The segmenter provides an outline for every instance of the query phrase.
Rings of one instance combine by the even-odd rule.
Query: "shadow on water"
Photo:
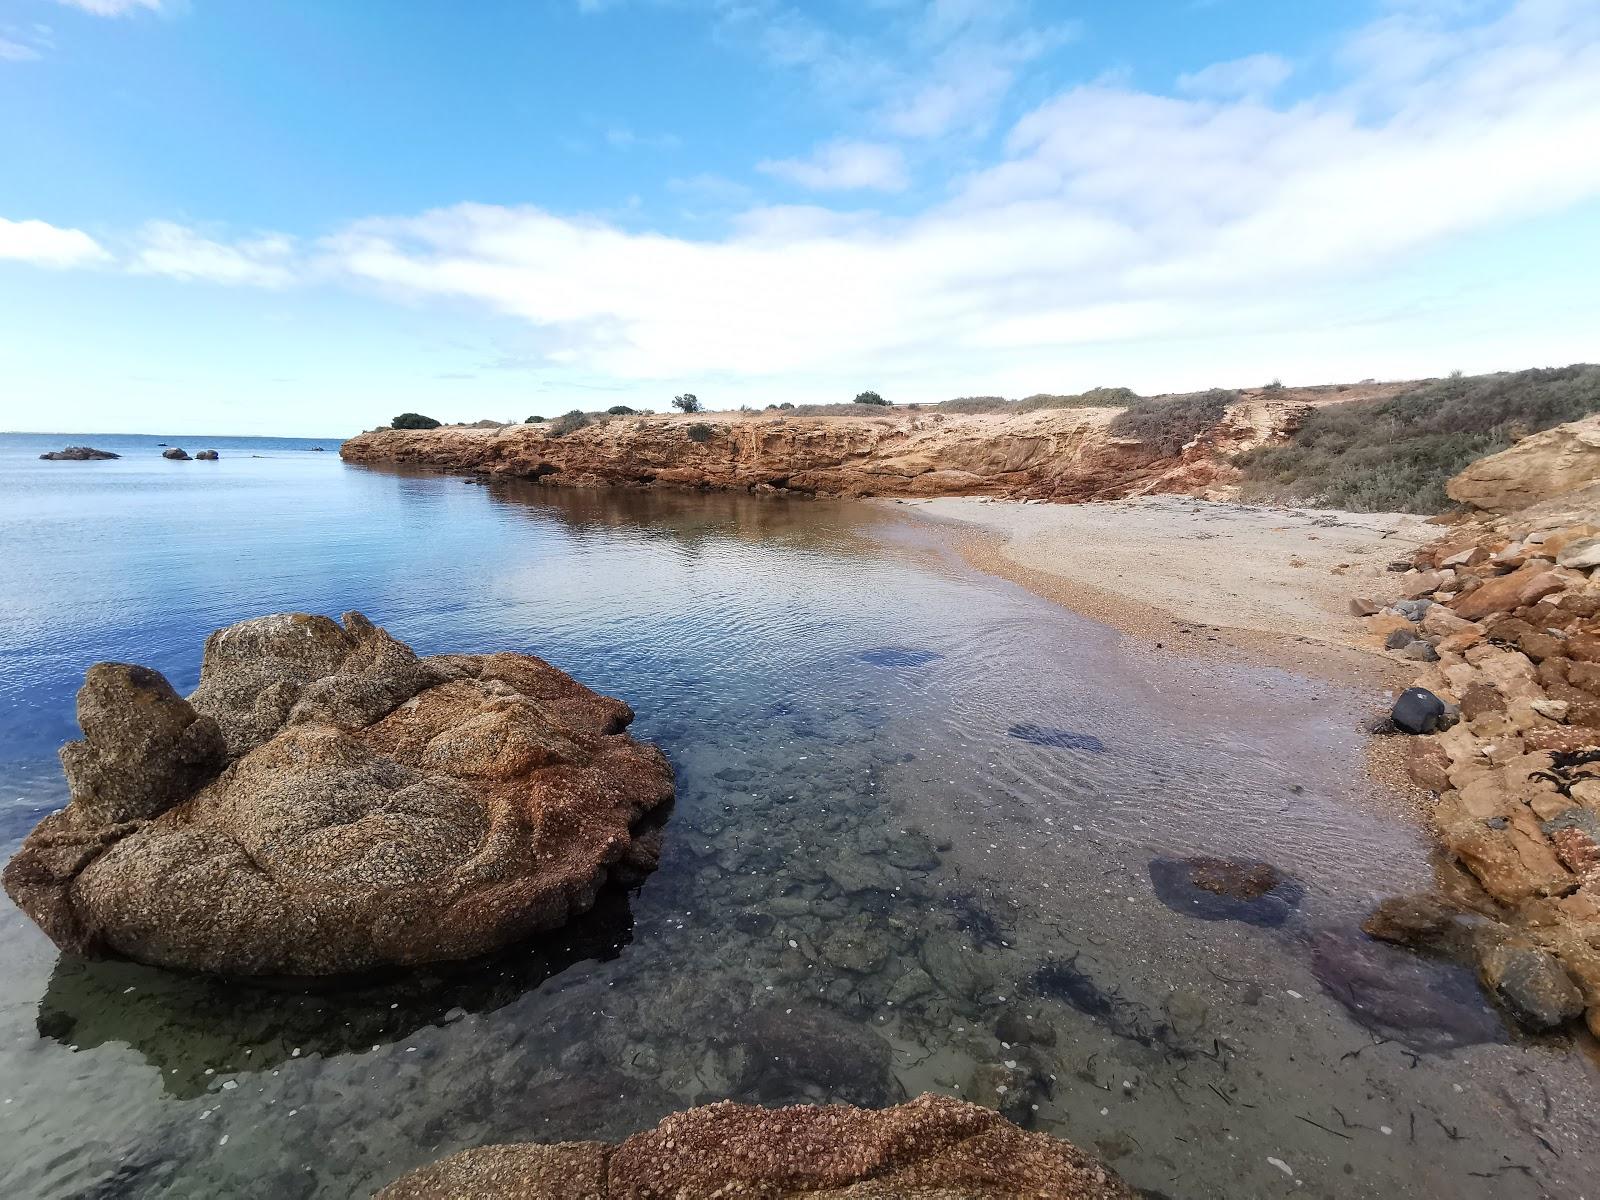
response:
[[[634,937],[630,893],[618,887],[603,888],[592,910],[560,929],[488,958],[467,963],[435,965],[372,977],[309,984],[249,982],[159,969],[122,961],[92,961],[61,954],[38,1006],[38,1034],[79,1051],[110,1044],[128,1045],[158,1069],[165,1091],[181,1099],[206,1093],[214,1075],[267,1071],[292,1058],[362,1053],[400,1041],[429,1026],[446,1026],[471,1015],[495,1012],[583,963],[603,963],[617,958]]]

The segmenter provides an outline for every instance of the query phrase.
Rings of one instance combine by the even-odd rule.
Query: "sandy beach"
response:
[[[1157,496],[1090,504],[1036,504],[952,497],[903,502],[918,514],[953,527],[961,554],[975,565],[1166,650],[1196,653],[1245,652],[1286,667],[1368,683],[1387,683],[1399,673],[1397,664],[1378,651],[1348,607],[1352,595],[1382,592],[1390,563],[1408,560],[1414,549],[1438,536],[1439,529],[1419,516],[1251,506],[1178,496]]]

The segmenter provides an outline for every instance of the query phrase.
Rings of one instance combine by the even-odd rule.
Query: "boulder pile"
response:
[[[1484,983],[1521,1023],[1533,1029],[1554,1028],[1580,1015],[1600,1035],[1600,570],[1600,437],[1600,418],[1590,418],[1530,438],[1475,464],[1450,483],[1450,494],[1488,507],[1453,524],[1443,538],[1422,550],[1399,578],[1403,598],[1365,618],[1369,632],[1420,665],[1420,673],[1395,706],[1394,723],[1400,731],[1420,735],[1411,747],[1408,772],[1418,785],[1437,794],[1431,820],[1444,847],[1479,883],[1488,900],[1476,907],[1486,917],[1466,940]],[[1425,942],[1460,932],[1434,919],[1427,930],[1384,919],[1368,925],[1379,937]],[[1352,602],[1353,611],[1378,607],[1363,597]]]
[[[498,1145],[468,1150],[412,1172],[380,1191],[378,1200],[444,1200],[467,1196],[483,1200],[545,1200],[668,1197],[759,1197],[769,1200],[807,1196],[879,1198],[1050,1198],[1054,1200],[1132,1200],[1134,1193],[1114,1173],[1065,1141],[1024,1131],[988,1109],[931,1094],[881,1112],[841,1105],[769,1109],[723,1102],[678,1113],[615,1146],[597,1142]]]
[[[608,876],[636,876],[656,865],[660,838],[642,820],[673,795],[672,771],[662,752],[623,733],[633,714],[625,703],[596,694],[539,658],[511,653],[421,657],[356,612],[337,623],[326,617],[292,613],[252,619],[213,633],[206,642],[199,686],[186,700],[156,670],[104,662],[90,667],[76,704],[85,737],[60,751],[72,802],[41,821],[3,872],[10,897],[65,951],[238,976],[322,976],[478,956],[559,924],[590,907]]]
[[[78,461],[111,460],[120,459],[120,454],[85,446],[69,446],[62,450],[43,453],[38,457],[42,460],[55,461]]]

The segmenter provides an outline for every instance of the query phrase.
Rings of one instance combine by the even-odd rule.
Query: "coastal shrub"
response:
[[[1600,412],[1600,365],[1573,366],[1466,377],[1457,372],[1446,378],[1427,381],[1391,398],[1325,406],[1311,410],[1288,441],[1257,448],[1234,459],[1244,472],[1243,493],[1247,499],[1323,505],[1358,511],[1400,511],[1430,514],[1452,507],[1444,488],[1447,480],[1477,458],[1503,450],[1522,436]]]
[[[1228,406],[1239,399],[1238,392],[1221,389],[1214,389],[1206,392],[1165,398],[1143,398],[1135,401],[1109,422],[1108,429],[1114,436],[1136,439],[1162,456],[1177,455],[1187,443],[1222,420]]]
[[[551,421],[548,436],[561,437],[580,429],[591,423],[592,417],[580,410],[574,409]]]
[[[1275,378],[1263,387],[1262,391],[1273,392],[1280,392],[1284,390],[1284,385],[1280,378]]]
[[[615,416],[632,415],[637,415],[637,410],[627,405],[618,404],[607,409],[607,414]]]
[[[878,393],[874,391],[864,391],[857,394],[854,398],[852,403],[859,404],[882,406],[888,406],[889,402]]]
[[[796,406],[791,402],[782,402],[777,407],[781,410],[792,410]]]
[[[423,430],[439,428],[441,422],[433,418],[414,412],[405,412],[395,417],[391,423],[391,428],[399,430]]]
[[[671,403],[673,407],[684,413],[693,413],[702,411],[701,403],[696,395],[692,393],[685,393],[674,397]]]
[[[1059,394],[1037,393],[1019,400],[1011,400],[998,396],[982,396],[958,398],[936,405],[941,411],[968,414],[1027,412],[1045,409],[1096,407],[1127,407],[1140,399],[1136,392],[1124,387],[1097,387],[1077,394]]]
[[[544,423],[546,419],[544,416],[535,414],[527,417],[525,423],[534,424]]]
[[[710,425],[703,423],[694,423],[688,427],[687,433],[689,440],[699,443],[709,442],[714,432]]]

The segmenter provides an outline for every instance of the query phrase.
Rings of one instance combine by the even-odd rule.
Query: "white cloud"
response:
[[[0,218],[0,260],[24,261],[39,266],[62,268],[90,265],[107,260],[109,256],[96,240],[82,230],[58,227],[36,219],[16,221]]]
[[[766,160],[757,165],[760,171],[811,190],[858,190],[901,191],[908,185],[903,154],[894,146],[876,143],[842,140],[821,145],[809,159]]]
[[[269,234],[228,244],[209,239],[191,229],[168,221],[153,221],[145,225],[127,269],[135,273],[160,275],[187,281],[197,280],[228,285],[245,285],[272,288],[286,286],[296,279],[295,243],[283,234]]]
[[[105,17],[123,17],[140,11],[161,12],[164,7],[164,0],[55,0],[58,4],[79,9],[90,14]]]
[[[1579,0],[1524,0],[1503,20],[1467,29],[1439,28],[1444,40],[1427,73],[1398,85],[1386,71],[1358,76],[1346,87],[1278,109],[1256,100],[1175,99],[1108,85],[1076,88],[1037,108],[1014,127],[1000,162],[960,180],[948,202],[909,218],[806,207],[757,209],[720,240],[700,241],[623,229],[534,209],[462,205],[409,218],[358,223],[329,244],[331,258],[348,276],[403,293],[471,298],[551,332],[551,360],[616,380],[708,374],[770,379],[825,363],[836,369],[1002,372],[1019,353],[1061,361],[1077,348],[1118,340],[1266,336],[1292,311],[1315,323],[1325,289],[1361,277],[1382,279],[1408,256],[1450,237],[1600,198],[1600,159],[1574,149],[1600,144],[1600,9]],[[895,162],[845,144],[804,160],[765,168],[813,187],[895,184]]]
[[[948,390],[1056,386],[1089,363],[1110,363],[1134,383],[1178,382],[1156,374],[1165,355],[1284,377],[1342,373],[1356,329],[1391,361],[1424,362],[1447,346],[1501,347],[1512,367],[1538,343],[1536,323],[1514,310],[1474,309],[1485,336],[1453,341],[1404,309],[1407,264],[1449,240],[1600,199],[1600,158],[1581,149],[1600,144],[1600,9],[1588,0],[1522,0],[1501,17],[1466,26],[1413,5],[1362,31],[1343,59],[1354,72],[1345,84],[1287,105],[1247,94],[1170,97],[1109,82],[1067,90],[1015,123],[994,163],[953,181],[948,200],[907,216],[806,205],[753,207],[718,238],[695,239],[525,207],[461,204],[415,215],[359,220],[309,248],[281,237],[219,242],[175,225],[149,227],[131,269],[232,283],[278,286],[311,275],[402,298],[468,300],[526,325],[526,365],[558,368],[593,385],[649,387],[662,380],[720,381],[747,396],[819,375],[923,380]],[[814,188],[903,186],[905,165],[890,146],[828,143],[811,158],[764,164],[767,171]],[[1383,305],[1381,320],[1340,308],[1328,298],[1340,288]],[[1413,25],[1428,33],[1424,67],[1391,48],[1415,44]],[[1559,324],[1568,346],[1586,314],[1580,301]],[[1494,306],[1497,281],[1487,274],[1472,303]]]
[[[1181,75],[1177,81],[1178,89],[1185,94],[1206,98],[1229,99],[1241,97],[1263,97],[1270,94],[1288,80],[1294,68],[1288,60],[1276,54],[1262,53],[1211,65],[1195,72]]]
[[[31,46],[2,37],[0,37],[0,61],[22,62],[36,60],[41,57],[40,51]]]

